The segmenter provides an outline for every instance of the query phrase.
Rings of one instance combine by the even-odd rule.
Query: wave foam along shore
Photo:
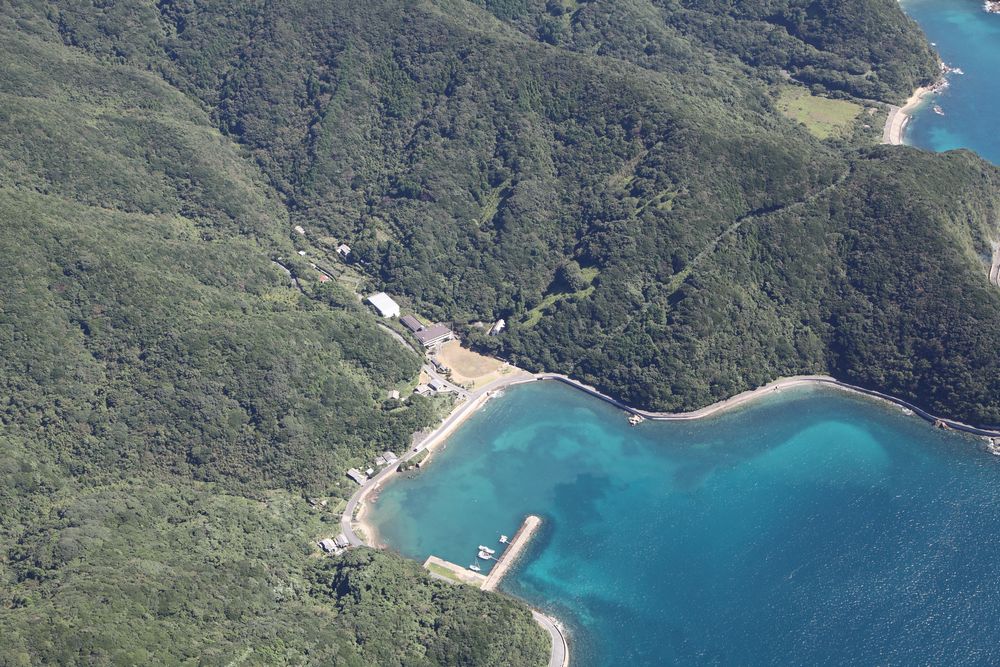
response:
[[[911,115],[923,102],[925,98],[938,91],[938,87],[922,87],[917,89],[902,107],[891,107],[886,122],[882,143],[890,145],[904,145],[905,127],[910,119]]]
[[[953,73],[958,74],[965,74],[960,68],[953,68],[940,61],[941,76],[932,86],[918,87],[902,107],[891,106],[884,129],[882,143],[890,145],[904,145],[905,129],[912,115],[924,102],[930,96],[940,93],[950,86],[946,75]]]

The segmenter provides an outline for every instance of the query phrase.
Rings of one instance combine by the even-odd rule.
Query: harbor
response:
[[[463,567],[435,556],[429,556],[424,563],[424,567],[433,575],[443,579],[474,586],[489,591],[495,590],[534,536],[542,520],[534,515],[528,515],[512,539],[500,534],[498,543],[506,546],[500,554],[496,556],[497,550],[481,544],[476,548],[476,559],[467,567]],[[493,561],[493,565],[487,575],[482,575],[480,561]]]
[[[533,537],[541,523],[541,519],[534,515],[528,515],[519,529],[490,571],[482,587],[483,590],[495,590],[503,578],[507,574]]]

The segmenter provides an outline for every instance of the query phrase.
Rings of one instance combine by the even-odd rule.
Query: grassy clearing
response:
[[[822,139],[844,135],[862,111],[862,107],[855,103],[811,95],[808,90],[800,87],[789,86],[782,89],[777,100],[777,107],[784,115],[803,124],[815,136]]]
[[[435,563],[427,563],[426,568],[431,572],[437,574],[457,583],[465,583],[450,569],[439,565]]]
[[[480,226],[491,225],[498,211],[500,203],[506,191],[510,185],[510,180],[508,179],[492,190],[483,202],[481,214],[478,223]]]
[[[541,319],[545,311],[553,306],[560,301],[569,298],[574,298],[578,299],[585,298],[591,294],[595,289],[592,283],[599,273],[599,269],[595,267],[585,267],[580,270],[582,275],[588,286],[576,292],[569,292],[553,293],[546,295],[540,303],[525,314],[523,321],[524,326],[529,327],[535,326]]]

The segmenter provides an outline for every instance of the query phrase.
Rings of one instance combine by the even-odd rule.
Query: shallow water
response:
[[[945,91],[931,99],[914,114],[906,129],[906,143],[933,151],[942,151],[958,148],[970,148],[995,164],[1000,164],[1000,135],[997,124],[997,111],[1000,107],[1000,15],[985,13],[982,0],[904,0],[903,9],[920,24],[946,64],[961,69],[965,74],[948,74],[949,86]],[[933,110],[936,105],[944,115],[940,115]]]
[[[562,618],[570,626],[574,665],[743,664],[924,664],[987,663],[1000,661],[1000,579],[994,571],[1000,544],[1000,460],[983,452],[977,439],[938,431],[894,408],[827,389],[793,389],[703,422],[627,424],[622,412],[559,383],[545,382],[510,389],[465,423],[425,471],[387,486],[374,506],[373,519],[384,541],[407,556],[422,560],[431,553],[465,566],[474,560],[477,544],[497,546],[498,534],[512,535],[526,514],[535,513],[545,521],[537,539],[501,587]]]

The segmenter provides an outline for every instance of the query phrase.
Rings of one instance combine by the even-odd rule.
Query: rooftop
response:
[[[453,335],[452,331],[447,327],[441,324],[436,324],[414,332],[414,334],[423,345],[428,346]]]
[[[414,332],[420,331],[424,326],[417,318],[411,315],[407,315],[400,318],[400,322],[409,329]]]
[[[379,292],[368,297],[367,301],[376,308],[381,316],[386,317],[398,316],[400,311],[399,306],[393,299],[383,292]]]

